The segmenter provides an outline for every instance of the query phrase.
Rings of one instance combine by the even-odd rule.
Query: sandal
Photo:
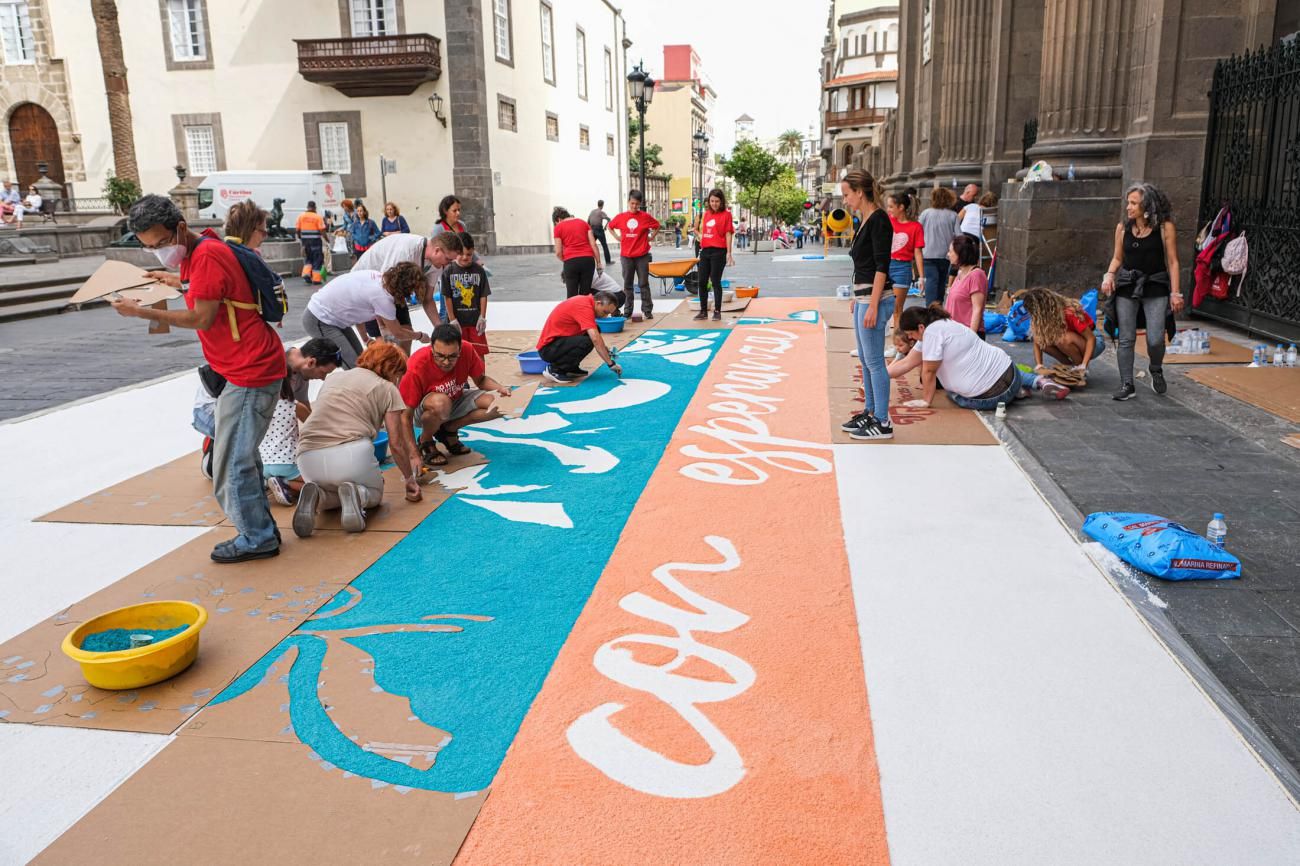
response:
[[[448,462],[448,457],[438,450],[438,444],[434,439],[418,444],[418,451],[425,466],[434,467],[445,466]]]
[[[444,445],[451,456],[461,456],[471,453],[471,449],[463,444],[459,437],[458,433],[444,430],[440,430],[435,434],[435,438]]]

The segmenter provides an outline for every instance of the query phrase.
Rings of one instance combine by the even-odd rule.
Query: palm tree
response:
[[[140,180],[134,145],[128,82],[115,0],[91,0],[92,15],[96,25],[98,45],[106,91],[114,160],[115,176],[132,181],[139,185]]]
[[[792,166],[802,152],[803,137],[799,130],[789,129],[780,134],[777,139],[778,145],[778,155],[785,157]]]

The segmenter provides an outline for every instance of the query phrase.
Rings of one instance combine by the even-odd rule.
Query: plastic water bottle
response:
[[[1262,354],[1260,346],[1256,345],[1253,349],[1252,361],[1250,365],[1252,367],[1258,367],[1262,366]]]
[[[1300,358],[1298,358],[1297,346],[1293,343],[1288,348],[1286,356],[1286,366],[1291,367],[1296,367]]]
[[[1211,351],[1211,338],[1209,332],[1204,330],[1198,330],[1199,340],[1199,354],[1209,354]]]
[[[1206,537],[1212,543],[1221,549],[1225,546],[1227,534],[1227,526],[1222,513],[1215,513],[1212,520],[1208,523]]]
[[[1075,167],[1073,163],[1070,163],[1068,167],[1067,176],[1067,180],[1074,181],[1076,176],[1075,173]]]
[[[1279,367],[1285,366],[1285,350],[1281,344],[1277,344],[1272,357],[1272,366]]]

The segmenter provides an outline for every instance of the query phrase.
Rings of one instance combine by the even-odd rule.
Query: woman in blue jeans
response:
[[[959,407],[977,410],[992,410],[1000,403],[1008,404],[1035,391],[1055,399],[1065,399],[1070,390],[1044,376],[1021,371],[1003,349],[982,341],[974,331],[952,319],[943,308],[936,304],[929,307],[916,307],[905,310],[900,318],[900,329],[915,346],[906,357],[889,366],[888,375],[895,378],[921,365],[923,398],[905,403],[909,408],[924,408],[931,405],[941,379],[948,397]]]
[[[853,262],[854,325],[859,359],[862,365],[865,405],[863,410],[841,426],[854,439],[869,440],[892,439],[893,430],[889,415],[890,384],[884,357],[886,327],[894,313],[895,300],[890,290],[889,271],[893,231],[888,217],[879,205],[881,191],[873,176],[864,170],[852,170],[840,181],[844,207],[861,214],[861,222],[850,249],[850,256]]]

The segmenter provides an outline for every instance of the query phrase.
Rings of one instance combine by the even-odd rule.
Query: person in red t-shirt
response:
[[[922,224],[909,218],[913,197],[906,191],[887,196],[887,209],[893,231],[890,273],[895,298],[894,319],[894,330],[898,329],[899,318],[905,306],[908,291],[913,280],[914,266],[920,288],[924,293],[925,284],[923,251],[925,244]]]
[[[708,291],[711,283],[713,289],[714,305],[713,320],[720,320],[722,303],[722,276],[725,266],[735,264],[732,251],[735,233],[735,227],[722,190],[715,188],[708,194],[706,210],[701,215],[697,229],[697,235],[700,239],[699,312],[694,319],[704,319],[708,317]]]
[[[214,411],[213,478],[215,498],[238,531],[237,537],[217,544],[210,557],[216,562],[231,563],[279,555],[280,538],[267,505],[258,448],[270,423],[287,368],[282,342],[256,309],[243,307],[256,301],[250,284],[232,250],[210,229],[198,236],[190,231],[179,208],[166,196],[146,195],[131,206],[127,223],[145,248],[154,251],[164,268],[180,268],[180,277],[166,271],[151,271],[164,283],[180,289],[187,281],[186,310],[156,310],[122,297],[111,302],[119,314],[196,330],[207,362],[225,380]]]
[[[613,359],[596,324],[596,320],[614,314],[619,308],[619,299],[615,293],[601,291],[591,295],[578,295],[558,304],[547,319],[539,337],[537,348],[541,358],[549,364],[543,375],[549,380],[559,383],[571,382],[587,374],[579,366],[594,347],[601,358],[617,375],[621,375],[621,368]]]
[[[632,189],[629,194],[628,210],[617,215],[608,225],[620,242],[624,292],[624,315],[633,319],[634,300],[633,287],[634,279],[640,290],[642,316],[646,319],[652,319],[653,300],[648,280],[648,267],[651,260],[650,249],[651,242],[661,225],[651,214],[642,210],[644,197],[640,190]]]
[[[1061,363],[1073,366],[1077,372],[1085,373],[1089,364],[1103,353],[1106,345],[1103,337],[1096,329],[1094,320],[1076,299],[1068,298],[1044,288],[1034,288],[1027,291],[1021,299],[1030,318],[1030,332],[1033,342],[1035,368],[1042,374],[1044,353]]]
[[[447,457],[438,451],[436,442],[441,442],[452,456],[467,454],[471,450],[461,442],[458,432],[464,426],[489,420],[499,414],[492,406],[496,395],[509,396],[512,390],[486,375],[485,363],[473,345],[463,341],[461,331],[455,324],[440,324],[433,330],[431,346],[419,349],[411,356],[398,388],[407,407],[404,415],[406,424],[419,426],[421,430],[417,443],[419,452],[427,465],[438,466],[447,464]],[[474,388],[466,388],[466,382],[473,382]]]
[[[604,266],[601,260],[592,229],[588,221],[573,217],[564,207],[556,206],[552,214],[555,254],[563,263],[563,275],[568,297],[580,294],[589,294],[596,271],[603,271]]]

